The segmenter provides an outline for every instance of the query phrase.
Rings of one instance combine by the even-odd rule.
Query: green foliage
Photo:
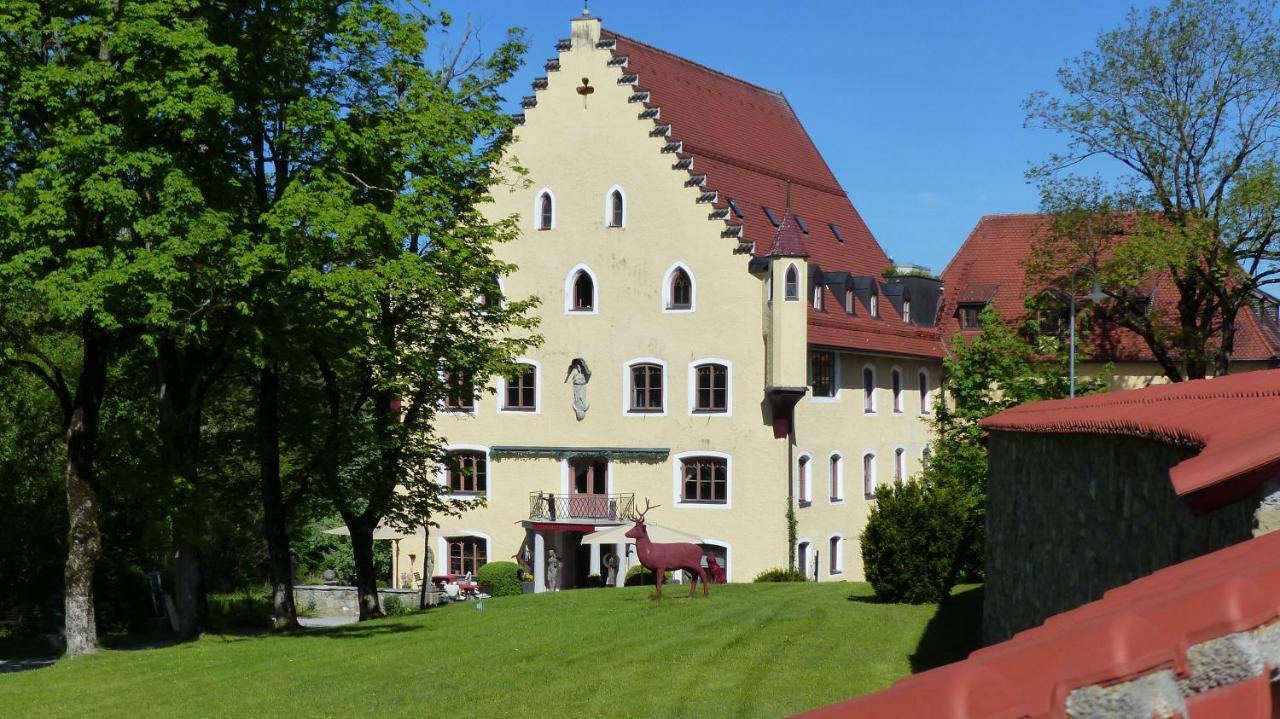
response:
[[[753,579],[753,583],[807,582],[807,578],[798,570],[793,568],[778,568],[768,569],[761,572]]]
[[[217,631],[222,632],[233,630],[258,629],[271,629],[272,604],[269,590],[265,587],[250,587],[238,592],[223,594],[209,594],[208,599],[211,626]]]
[[[656,575],[646,568],[641,565],[637,565],[632,567],[628,570],[624,579],[624,586],[640,586],[645,585],[652,586],[656,584]],[[669,581],[672,577],[672,572],[668,571],[664,573],[664,583]]]
[[[298,559],[297,576],[302,583],[321,584],[325,570],[334,570],[338,584],[352,586],[356,581],[355,561],[349,536],[330,534],[326,530],[344,526],[341,518],[335,515],[328,515],[309,522],[297,534],[293,546]],[[386,541],[374,541],[374,573],[385,585],[385,578],[390,575],[392,561],[390,543]]]
[[[519,595],[523,593],[519,566],[513,562],[505,561],[497,561],[484,564],[477,570],[474,578],[482,591],[493,596],[502,596]]]
[[[972,525],[974,495],[962,487],[942,487],[922,479],[900,483],[882,484],[876,488],[875,501],[860,539],[861,550],[867,579],[882,600],[916,604],[942,601],[949,593],[963,559],[967,528]]]
[[[405,603],[399,596],[391,596],[381,603],[384,613],[388,616],[404,616],[416,613],[417,611],[414,607]]]

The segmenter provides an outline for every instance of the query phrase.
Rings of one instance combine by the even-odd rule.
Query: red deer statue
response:
[[[625,536],[636,540],[637,552],[641,565],[654,572],[657,598],[661,599],[664,575],[667,570],[688,570],[693,578],[690,585],[689,598],[694,597],[698,580],[701,579],[705,596],[709,596],[707,574],[701,563],[703,555],[703,549],[693,543],[655,543],[650,541],[645,523],[645,514],[651,509],[660,505],[651,506],[646,497],[646,509],[633,518],[635,524],[633,528],[626,532]]]

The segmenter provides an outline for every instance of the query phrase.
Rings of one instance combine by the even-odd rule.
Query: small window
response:
[[[979,316],[983,305],[971,304],[959,306],[957,314],[961,328],[968,329],[978,328],[980,324]]]
[[[589,273],[580,270],[572,283],[572,311],[589,312],[595,310],[594,284]]]
[[[762,208],[769,221],[774,227],[778,227],[780,223],[779,222],[774,213],[769,207],[765,206]]]
[[[929,382],[928,373],[921,371],[918,376],[919,397],[920,409],[920,414],[930,414],[929,397]]]
[[[799,503],[802,508],[810,505],[809,468],[809,457],[801,456],[798,463],[797,482]]]
[[[910,323],[912,322],[911,313],[911,297],[909,292],[904,292],[902,317],[905,322]]]
[[[663,369],[660,365],[647,363],[631,365],[631,397],[630,412],[661,412],[663,408]]]
[[[452,493],[459,494],[482,494],[486,492],[487,486],[487,463],[484,452],[468,451],[452,452],[446,459],[448,485]]]
[[[671,274],[669,293],[670,301],[667,309],[686,310],[692,308],[693,289],[691,280],[687,272],[682,268],[678,268]]]
[[[538,205],[539,209],[538,224],[537,226],[538,230],[549,230],[553,228],[554,214],[554,202],[549,192],[544,191],[540,196]]]
[[[810,383],[815,397],[832,397],[836,396],[835,353],[831,351],[814,350],[810,352]]]
[[[835,502],[842,501],[842,480],[841,476],[842,464],[842,459],[840,455],[832,455],[829,462],[829,481],[830,501]]]
[[[901,372],[895,368],[891,374],[893,405],[893,413],[903,413],[902,398],[903,390]]]
[[[906,475],[905,450],[900,447],[895,450],[895,469],[894,478],[897,483],[902,483]]]
[[[537,369],[534,365],[521,363],[522,372],[514,378],[507,381],[505,404],[504,409],[511,411],[536,411],[536,395]]]
[[[867,367],[863,371],[863,375],[864,413],[875,413],[875,374],[873,368]]]
[[[819,311],[822,311],[824,307],[824,286],[819,282],[813,283],[812,296],[812,304],[813,308]]]
[[[728,370],[726,366],[713,363],[698,365],[695,369],[696,387],[694,411],[698,413],[723,413],[727,411],[728,386]]]
[[[742,219],[744,215],[737,202],[732,198],[728,198],[728,204],[730,208],[734,214],[737,218]]]
[[[681,460],[682,474],[682,502],[722,504],[727,503],[727,460],[716,457],[692,457]]]
[[[829,564],[829,575],[835,575],[842,574],[841,549],[841,537],[831,537],[829,541],[829,548],[828,552]]]
[[[855,313],[855,292],[849,287],[845,292],[845,307],[848,314],[853,316]]]
[[[865,498],[870,499],[874,497],[876,486],[874,471],[874,467],[875,457],[873,453],[866,453],[863,459],[863,471],[864,494]]]
[[[801,217],[797,214],[793,214],[793,217],[797,225],[805,235],[810,233]]]
[[[810,543],[806,541],[797,544],[797,568],[800,574],[805,577],[807,582],[809,576],[810,554]]]
[[[624,223],[624,210],[625,208],[623,195],[620,190],[615,189],[610,194],[609,227],[622,227]]]
[[[878,306],[878,296],[873,289],[869,297],[869,316],[874,319],[879,319]]]
[[[447,539],[449,554],[449,572],[460,577],[470,573],[474,575],[478,569],[487,562],[487,543],[484,539],[475,537],[451,537]]]
[[[784,299],[788,301],[794,301],[799,299],[799,288],[798,271],[795,265],[790,265],[786,271],[784,285]]]
[[[841,231],[833,222],[829,226],[834,236],[838,242],[843,243],[844,241]]]
[[[445,389],[444,410],[454,412],[473,412],[475,408],[475,389],[473,384],[465,374],[453,372],[444,372],[443,379]]]

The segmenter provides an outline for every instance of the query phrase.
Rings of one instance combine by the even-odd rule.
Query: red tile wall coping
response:
[[[987,431],[1131,435],[1166,443],[1199,448],[1199,453],[1170,469],[1172,486],[1194,512],[1207,512],[1252,495],[1261,484],[1280,475],[1280,370],[1267,370],[1069,399],[1030,403],[1015,407],[981,421]]]

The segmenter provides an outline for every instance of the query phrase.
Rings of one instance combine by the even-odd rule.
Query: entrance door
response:
[[[573,459],[570,464],[571,477],[570,486],[571,494],[569,504],[570,516],[577,518],[608,518],[607,476],[608,464],[604,459]]]

